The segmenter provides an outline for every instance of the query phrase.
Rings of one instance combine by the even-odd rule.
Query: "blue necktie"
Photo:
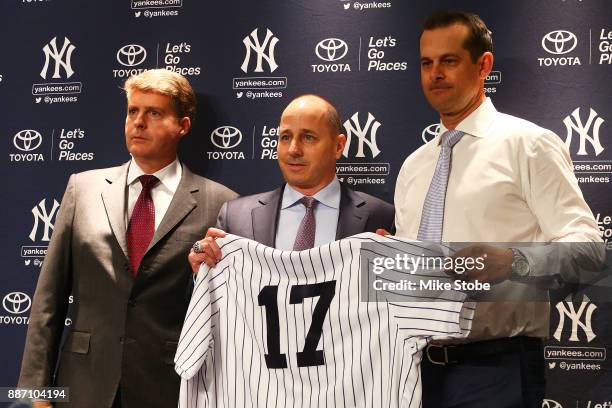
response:
[[[417,239],[422,241],[441,242],[444,216],[444,209],[446,192],[451,164],[452,147],[460,140],[464,133],[457,130],[450,130],[441,135],[441,149],[433,177],[423,205],[421,219]]]

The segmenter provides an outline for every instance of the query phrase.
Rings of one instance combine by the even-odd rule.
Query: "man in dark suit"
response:
[[[66,406],[83,407],[168,407],[177,405],[180,379],[173,370],[173,357],[188,304],[190,277],[185,259],[191,245],[213,223],[222,203],[237,196],[224,186],[194,174],[177,160],[178,142],[189,132],[195,112],[195,95],[188,81],[179,74],[160,69],[147,71],[127,80],[125,86],[128,104],[125,125],[126,146],[133,159],[119,167],[89,171],[71,176],[56,220],[54,232],[39,278],[34,298],[18,387],[38,388],[52,386],[69,387],[70,403]],[[75,299],[73,326],[60,350],[68,297],[72,293]],[[48,401],[37,401],[34,406],[51,407]]]
[[[272,191],[239,198],[225,204],[218,215],[217,228],[209,229],[205,238],[197,243],[188,257],[195,273],[203,261],[212,266],[220,258],[220,249],[213,239],[230,233],[253,239],[265,245],[286,250],[306,249],[363,232],[374,231],[379,228],[391,229],[394,217],[393,206],[368,194],[354,191],[341,184],[336,177],[336,163],[345,148],[346,137],[341,131],[339,115],[331,103],[318,95],[303,95],[293,100],[282,113],[277,148],[279,166],[286,181],[285,185]]]

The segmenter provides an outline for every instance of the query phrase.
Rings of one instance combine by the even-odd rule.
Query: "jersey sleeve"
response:
[[[211,283],[211,278],[214,272],[218,268],[209,268],[206,264],[202,264],[198,273],[194,289],[181,333],[174,361],[175,363],[175,370],[183,379],[188,380],[192,378],[202,367],[206,360],[207,355],[212,349],[213,345],[212,326],[211,322],[212,316],[211,295],[210,291]]]
[[[222,251],[222,259],[215,267],[210,268],[203,262],[198,272],[192,295],[185,318],[174,360],[175,364],[175,371],[185,380],[189,380],[202,370],[206,369],[205,365],[209,354],[213,352],[214,346],[214,340],[215,320],[220,314],[218,301],[226,295],[224,290],[227,278],[233,273],[232,266],[242,244],[242,240],[235,236],[229,234],[224,238],[216,240]]]
[[[441,269],[442,261],[452,253],[451,248],[438,244],[407,240],[395,237],[382,237],[368,236],[375,243],[362,243],[362,256],[368,269],[368,284],[378,281],[368,295],[369,300],[376,298],[380,301],[388,302],[390,317],[397,325],[398,330],[404,338],[419,337],[426,337],[438,340],[450,338],[459,338],[467,336],[470,330],[475,307],[474,302],[468,302],[466,293],[452,289],[452,279]],[[401,284],[405,282],[405,286],[383,286],[390,283]],[[377,272],[375,266],[381,266]]]
[[[389,311],[399,330],[405,338],[414,337],[429,337],[436,340],[467,337],[470,330],[475,308],[474,302],[465,302],[465,294],[458,292],[445,292],[444,297],[449,300],[440,301],[398,302],[389,304]]]

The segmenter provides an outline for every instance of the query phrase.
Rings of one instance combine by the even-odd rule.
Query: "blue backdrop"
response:
[[[350,139],[337,171],[344,182],[391,202],[397,174],[404,158],[435,134],[438,117],[422,96],[419,80],[418,39],[423,18],[438,8],[460,8],[478,13],[493,31],[495,63],[485,89],[500,111],[523,117],[556,132],[568,144],[580,184],[607,242],[612,236],[611,184],[612,164],[612,96],[610,84],[612,65],[612,8],[608,0],[520,0],[509,2],[480,0],[411,2],[398,0],[364,1],[343,0],[257,1],[136,0],[117,2],[62,0],[3,0],[0,5],[0,119],[0,132],[4,141],[1,257],[4,261],[0,277],[1,386],[14,386],[17,380],[31,299],[66,182],[72,172],[115,165],[129,160],[122,134],[126,99],[119,87],[130,74],[161,66],[187,75],[199,97],[199,113],[192,134],[182,143],[180,157],[196,172],[223,183],[244,195],[275,188],[281,181],[274,154],[279,114],[291,98],[303,93],[319,93],[336,103]],[[594,407],[612,400],[612,368],[606,353],[612,339],[608,291],[567,300],[562,292],[552,304],[551,337],[546,353],[549,407]],[[578,346],[593,357],[575,359],[569,352]]]

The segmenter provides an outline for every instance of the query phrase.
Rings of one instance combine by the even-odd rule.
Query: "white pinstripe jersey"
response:
[[[180,408],[229,407],[419,407],[421,402],[420,365],[422,351],[428,340],[466,336],[474,309],[461,301],[393,303],[379,302],[359,302],[360,245],[364,242],[390,242],[389,238],[367,233],[301,252],[280,251],[243,238],[230,235],[216,241],[222,249],[223,258],[214,269],[203,266],[199,272],[181,335],[175,359],[177,373],[182,377],[179,404]]]

